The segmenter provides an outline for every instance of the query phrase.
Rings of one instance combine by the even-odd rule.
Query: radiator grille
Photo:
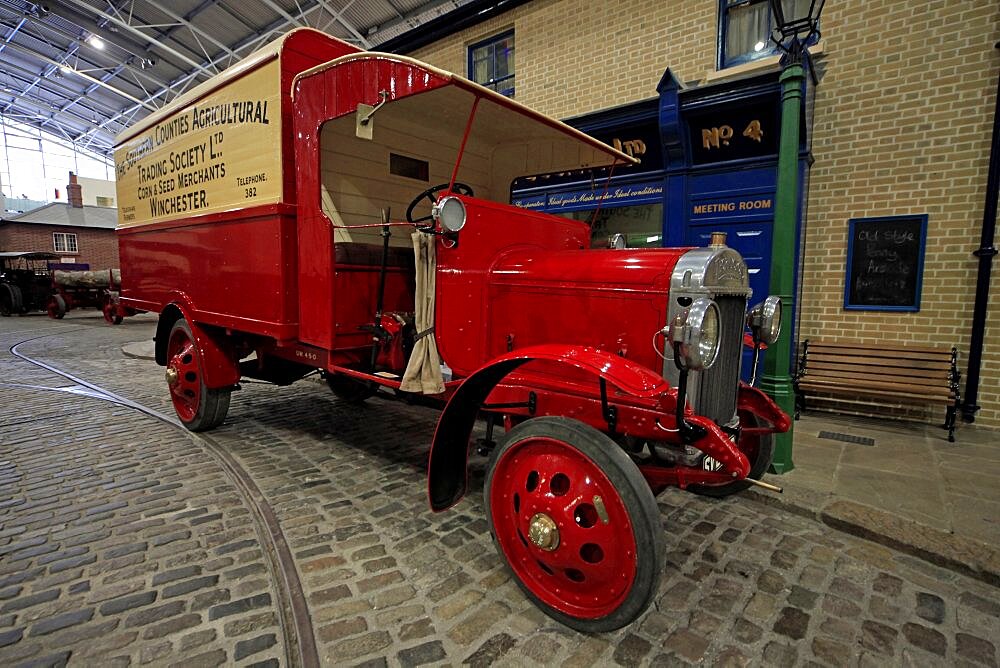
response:
[[[744,296],[717,296],[715,300],[720,310],[721,322],[721,342],[718,357],[715,364],[709,369],[699,374],[696,412],[709,418],[721,425],[728,424],[735,415],[742,356],[742,347],[746,300]]]

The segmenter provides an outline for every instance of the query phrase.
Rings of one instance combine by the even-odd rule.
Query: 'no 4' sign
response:
[[[702,137],[702,144],[705,149],[719,148],[730,145],[730,141],[733,137],[735,133],[734,129],[728,125],[723,125],[719,127],[705,128],[701,129]],[[760,143],[764,134],[759,120],[755,119],[750,121],[742,133],[743,136]]]

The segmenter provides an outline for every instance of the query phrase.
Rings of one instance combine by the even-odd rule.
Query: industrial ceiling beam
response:
[[[7,45],[7,44],[11,42],[28,20],[26,18],[22,18],[18,23],[4,39],[2,44],[0,44],[0,52],[2,52]]]
[[[282,7],[272,0],[262,0],[264,4],[270,8],[285,19],[285,22],[289,25],[297,27],[301,27],[303,24],[291,15]]]
[[[205,39],[224,51],[231,57],[235,57],[235,52],[226,44],[218,40],[213,36],[192,23],[187,19],[169,9],[168,3],[156,3],[156,9],[165,14],[174,20],[179,24],[187,28],[193,33]],[[209,54],[205,54],[207,59]]]
[[[100,86],[95,83],[88,87],[76,98],[59,107],[58,113],[63,114],[73,107],[78,104]],[[124,69],[124,65],[120,65],[107,73],[99,79],[105,83],[119,74]],[[46,125],[43,121],[42,126]]]
[[[421,15],[434,10],[443,5],[449,4],[456,5],[455,0],[431,0],[413,9],[402,13],[399,17],[381,25],[377,26],[374,36],[383,33],[391,31],[403,24],[410,26],[412,21]],[[385,40],[372,40],[376,44]]]
[[[116,29],[108,30],[107,23],[111,21],[107,15],[101,14],[105,21],[99,22],[88,15],[64,4],[52,4],[47,6],[47,13],[58,17],[78,27],[82,33],[97,35],[104,41],[115,46],[132,55],[152,62],[146,40],[135,41]],[[44,19],[46,15],[32,17],[38,24],[52,30],[54,26]],[[74,35],[73,39],[79,39],[81,35]]]
[[[158,86],[166,85],[164,81],[142,67],[135,67],[131,59],[137,58],[142,62],[150,60],[143,55],[138,55],[134,52],[145,50],[140,47],[130,44],[128,48],[113,35],[107,35],[105,30],[102,30],[101,40],[106,42],[129,54],[129,58],[124,63],[127,69],[151,83]],[[71,42],[80,41],[81,37],[79,34],[74,34],[56,25],[41,18],[33,16],[27,16],[23,20],[30,20],[35,29],[39,31],[40,39],[45,40],[43,31],[49,31]],[[23,34],[29,34],[25,30]]]
[[[65,85],[55,78],[46,78],[37,86],[49,93],[66,97],[79,97],[82,92]],[[6,62],[7,74],[31,86],[39,78],[37,72],[29,70],[13,63]],[[91,98],[87,101],[93,105],[101,107],[102,109],[87,109],[92,112],[104,114],[117,112],[120,108],[110,106],[102,101]],[[24,77],[14,77],[17,73]],[[18,92],[27,92],[27,90]]]
[[[212,76],[216,73],[209,70],[193,59],[171,47],[161,43],[152,37],[144,33],[136,27],[114,16],[108,14],[98,8],[92,6],[82,0],[62,0],[108,21],[119,28],[136,37],[153,48],[162,53],[170,55],[198,70],[208,76]]]
[[[28,124],[38,128],[41,121],[48,119],[54,114],[59,113],[59,109],[46,101],[32,96],[26,96],[20,99],[16,113],[29,113],[33,114],[32,122]],[[79,126],[75,128],[67,122],[62,125],[78,135],[80,126],[97,127],[98,123],[72,112],[67,112],[66,116],[73,118],[71,122]],[[4,116],[9,115],[4,111]]]
[[[71,73],[106,89],[122,97],[137,103],[152,111],[157,108],[151,105],[146,101],[140,99],[130,94],[120,90],[111,85],[93,77],[86,73],[71,69]],[[49,57],[14,43],[9,43],[8,48],[15,50],[48,63],[56,68],[68,67],[67,63],[61,63]]]

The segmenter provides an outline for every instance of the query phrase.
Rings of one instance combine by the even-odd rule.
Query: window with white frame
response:
[[[471,80],[509,97],[514,97],[515,87],[514,32],[510,30],[477,43],[470,46],[468,52],[468,73]]]
[[[72,233],[58,233],[53,233],[54,248],[55,252],[74,253],[78,252],[77,235]]]
[[[776,54],[777,48],[770,38],[774,24],[768,0],[720,0],[718,61],[719,69],[725,68],[749,62]],[[808,9],[809,0],[782,0],[785,17],[797,15]]]

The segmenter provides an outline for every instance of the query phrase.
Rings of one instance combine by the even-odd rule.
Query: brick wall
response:
[[[871,342],[931,343],[959,347],[962,363],[967,359],[978,262],[970,253],[979,246],[1000,53],[994,46],[1000,26],[1000,4],[990,1],[896,3],[888,0],[852,0],[828,4],[823,18],[826,74],[816,92],[813,152],[816,160],[811,175],[801,310],[803,336],[823,334]],[[842,308],[849,218],[923,213],[929,217],[920,313],[846,311]],[[976,423],[1000,427],[1000,343],[995,335],[1000,329],[1000,273],[994,272],[991,290],[993,306],[986,337],[979,402],[983,408]],[[872,36],[871,25],[882,28]]]
[[[888,0],[844,0],[828,3],[823,16],[823,79],[816,91],[813,149],[804,267],[800,337],[831,335],[866,341],[957,345],[967,359],[977,264],[970,252],[978,247],[1000,53],[992,46],[1000,36],[1000,4],[993,0],[926,0],[902,4]],[[568,117],[651,97],[666,66],[682,81],[698,81],[715,68],[718,1],[714,0],[620,0],[598,3],[575,0],[537,0],[415,52],[411,55],[464,75],[469,44],[512,27],[516,30],[516,99],[555,117]],[[847,312],[842,307],[849,218],[924,213],[930,215],[920,313]],[[986,334],[978,424],[1000,426],[1000,308],[993,306]],[[1000,270],[995,268],[991,290],[994,304],[1000,304]]]
[[[540,0],[520,7],[408,55],[465,76],[468,45],[514,26],[515,36],[516,100],[552,116],[562,118],[656,96],[656,87],[666,66],[671,66],[680,81],[699,79],[714,66],[717,4],[714,0],[621,0],[601,2],[586,0]]]
[[[75,258],[76,263],[88,263],[92,269],[119,268],[118,245],[114,229],[97,229],[51,225],[4,223],[0,227],[0,251],[54,251],[53,233],[60,232],[77,234],[78,253],[64,253],[66,258]]]

